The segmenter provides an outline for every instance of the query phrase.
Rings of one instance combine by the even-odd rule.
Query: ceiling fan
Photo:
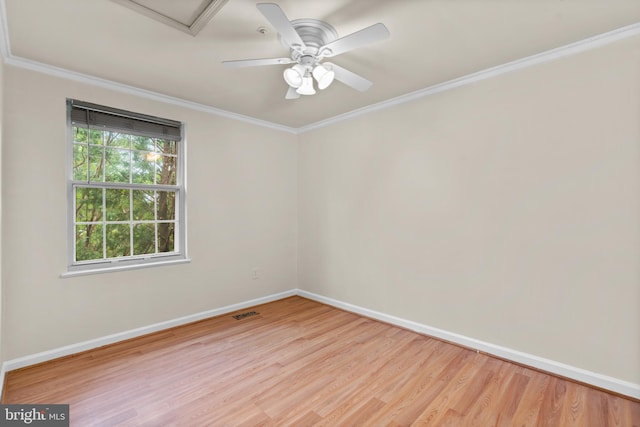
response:
[[[280,7],[273,3],[258,3],[257,8],[278,32],[281,43],[290,50],[290,57],[223,61],[224,67],[231,68],[271,65],[294,64],[293,66],[284,70],[283,77],[289,86],[285,99],[295,99],[302,95],[312,95],[316,93],[313,82],[314,78],[320,90],[327,88],[335,79],[359,91],[364,92],[372,86],[372,82],[352,72],[333,63],[323,62],[324,58],[330,58],[374,42],[388,38],[390,33],[384,24],[378,23],[343,37],[339,38],[335,29],[329,24],[320,20],[312,19],[298,19],[290,21]]]

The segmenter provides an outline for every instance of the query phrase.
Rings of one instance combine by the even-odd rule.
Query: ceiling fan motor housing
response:
[[[296,49],[295,47],[291,48],[291,53],[292,59],[302,64],[307,63],[314,63],[320,61],[319,57],[322,52],[318,50],[323,46],[338,39],[338,34],[334,27],[324,21],[313,19],[297,19],[290,22],[306,46],[304,50]],[[291,47],[279,35],[280,42],[287,48]],[[310,57],[307,59],[304,57]]]

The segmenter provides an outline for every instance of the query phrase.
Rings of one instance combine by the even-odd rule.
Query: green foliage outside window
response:
[[[75,261],[85,261],[175,252],[176,196],[178,189],[170,188],[177,185],[177,142],[103,130],[97,130],[73,126],[73,172],[75,204]],[[109,184],[102,187],[94,187],[90,184]]]

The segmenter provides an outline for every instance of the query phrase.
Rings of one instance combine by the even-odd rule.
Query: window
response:
[[[179,122],[143,115],[68,99],[67,107],[69,142],[69,179],[68,183],[69,205],[69,273],[102,271],[108,269],[144,266],[161,262],[186,261],[185,230],[184,145],[182,135],[183,125]]]

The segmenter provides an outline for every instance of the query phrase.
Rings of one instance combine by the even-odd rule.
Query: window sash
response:
[[[94,271],[99,272],[115,269],[142,267],[156,263],[164,264],[168,262],[183,262],[187,260],[186,247],[186,223],[185,176],[186,154],[184,139],[184,124],[174,121],[94,105],[73,100],[67,100],[67,111],[68,150],[67,157],[69,214],[68,215],[68,274],[76,272],[84,274]],[[164,155],[176,158],[176,169],[175,184],[144,184],[121,182],[110,182],[74,180],[73,160],[74,141],[73,126],[87,127],[90,129],[112,131],[133,135],[176,141],[176,155]],[[131,212],[129,221],[107,221],[104,205],[101,221],[94,222],[103,226],[119,224],[129,225],[130,230],[129,256],[76,261],[76,225],[84,225],[84,221],[76,221],[76,188],[116,189],[150,191],[167,191],[175,194],[173,220],[157,219],[157,200],[154,209],[154,220],[133,220]],[[89,107],[93,111],[107,112],[114,116],[128,117],[130,119],[156,124],[161,131],[146,131],[142,128],[107,128],[109,124],[75,122],[72,113],[79,110],[78,106]],[[139,224],[154,224],[154,232],[155,253],[134,255],[133,227]],[[173,224],[173,252],[158,252],[159,236],[158,224]],[[103,256],[106,256],[106,242],[103,235]],[[132,146],[129,150],[133,153],[137,151]],[[165,129],[174,129],[168,133]],[[96,124],[103,127],[95,128]],[[103,204],[105,195],[103,191]],[[98,115],[92,117],[103,117]]]

